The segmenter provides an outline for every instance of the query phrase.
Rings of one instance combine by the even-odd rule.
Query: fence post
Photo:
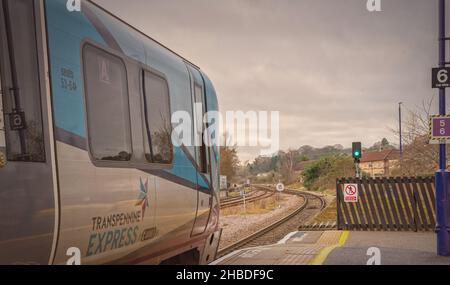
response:
[[[339,192],[340,179],[336,179],[336,198],[337,220],[337,228],[338,230],[342,230],[342,223],[341,208],[341,202]]]
[[[409,185],[408,185],[411,192],[412,201],[411,202],[413,219],[414,221],[415,230],[413,231],[418,232],[419,230],[418,217],[418,213],[417,202],[414,187],[414,185],[412,184],[416,183],[415,179],[411,178],[408,178],[407,180]]]

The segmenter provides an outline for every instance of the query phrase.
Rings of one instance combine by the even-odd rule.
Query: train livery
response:
[[[82,264],[207,264],[215,258],[220,237],[219,221],[219,156],[217,147],[202,143],[198,146],[172,144],[174,124],[171,120],[173,112],[184,111],[201,124],[194,124],[190,133],[177,135],[190,135],[192,139],[202,138],[208,126],[202,120],[207,112],[218,110],[217,97],[212,83],[200,68],[124,22],[93,2],[86,0],[79,1],[79,9],[68,0],[0,0],[0,71],[1,75],[0,126],[0,264],[76,264],[77,256]]]

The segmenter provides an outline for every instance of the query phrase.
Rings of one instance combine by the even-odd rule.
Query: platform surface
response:
[[[336,231],[316,231],[306,232],[302,231],[291,233],[277,244],[239,250],[217,260],[211,265],[340,265],[366,265],[370,259],[372,264],[374,255],[368,255],[368,249],[375,248],[380,265],[450,265],[450,257],[439,257],[436,253],[436,237],[434,233],[394,232],[358,232]]]
[[[337,248],[331,252],[323,264],[330,265],[366,265],[371,256],[366,255],[369,248],[374,247],[380,249],[380,261],[381,265],[450,265],[450,257],[441,257],[437,256],[436,234],[429,232],[420,233],[409,232],[351,232],[343,246]]]

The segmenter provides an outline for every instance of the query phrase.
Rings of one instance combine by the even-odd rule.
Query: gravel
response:
[[[304,198],[297,196],[280,194],[280,208],[275,209],[267,213],[262,214],[244,215],[237,215],[221,216],[220,221],[220,225],[223,229],[220,247],[221,249],[255,232],[292,212],[304,203]],[[241,208],[243,206],[236,206]]]

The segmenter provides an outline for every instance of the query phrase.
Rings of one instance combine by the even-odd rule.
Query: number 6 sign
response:
[[[432,71],[432,88],[445,88],[450,87],[450,68],[433,68]]]

